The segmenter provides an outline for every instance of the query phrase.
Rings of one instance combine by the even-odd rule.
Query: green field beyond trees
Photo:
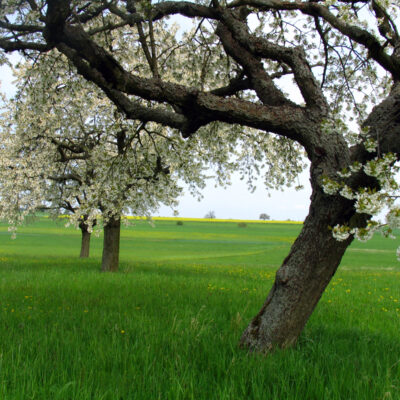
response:
[[[158,221],[153,228],[145,220],[122,229],[121,238],[120,273],[100,273],[102,237],[92,237],[90,259],[79,259],[80,231],[64,227],[65,220],[57,222],[41,219],[20,229],[16,240],[11,240],[6,225],[0,225],[0,400],[71,400],[202,399],[319,400],[338,399],[355,400],[400,399],[400,263],[395,259],[399,241],[377,237],[367,243],[354,243],[348,250],[338,271],[318,305],[295,348],[272,353],[267,356],[249,354],[237,347],[241,333],[260,308],[273,282],[274,275],[302,225],[263,223],[250,223],[240,228],[237,222],[220,222],[184,221],[181,227],[174,221]]]

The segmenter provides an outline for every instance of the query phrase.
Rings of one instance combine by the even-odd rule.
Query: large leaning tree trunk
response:
[[[276,347],[287,347],[294,344],[338,267],[345,251],[352,239],[350,238],[345,241],[339,242],[333,238],[330,226],[335,226],[349,210],[349,205],[346,199],[327,196],[319,190],[314,190],[310,212],[304,223],[301,233],[291,248],[290,252],[277,272],[274,284],[262,308],[244,332],[241,339],[241,345],[256,351],[268,351]]]
[[[101,270],[104,272],[117,272],[119,265],[119,257],[120,237],[120,233],[121,219],[117,217],[111,217],[108,221],[104,227],[103,253],[102,254],[102,265]]]
[[[310,209],[300,234],[292,246],[290,252],[277,272],[275,281],[260,311],[253,319],[242,335],[240,342],[241,346],[257,351],[267,352],[276,347],[284,348],[295,344],[298,338],[324,291],[334,275],[347,248],[353,240],[353,235],[343,241],[339,241],[334,238],[330,228],[343,223],[356,227],[364,227],[370,217],[365,214],[356,214],[352,202],[343,197],[326,195],[318,183],[322,173],[329,173],[330,167],[337,170],[341,166],[327,163],[319,163],[317,159],[311,165],[311,183],[313,188]],[[364,125],[368,127],[371,135],[379,144],[380,151],[384,153],[391,152],[399,154],[400,148],[400,84],[395,84],[389,96],[371,112]],[[357,145],[350,149],[349,156],[352,161],[364,162],[377,156],[366,151],[363,145]],[[379,189],[377,181],[361,173],[352,177],[350,184],[356,188],[361,186]],[[320,149],[326,162],[328,158],[325,149]],[[334,158],[338,159],[338,153]]]

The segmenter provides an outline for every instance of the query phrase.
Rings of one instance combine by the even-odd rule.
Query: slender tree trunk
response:
[[[241,346],[254,351],[267,352],[277,347],[284,348],[295,344],[299,336],[325,289],[335,273],[346,250],[353,238],[340,242],[333,238],[329,227],[333,226],[350,217],[349,213],[353,208],[348,200],[339,197],[327,196],[319,190],[314,190],[309,214],[303,226],[301,233],[293,245],[289,254],[276,274],[275,282],[264,304],[259,312],[254,318],[243,334],[240,342]]]
[[[81,242],[80,258],[87,258],[89,257],[90,247],[90,242],[91,234],[88,229],[88,226],[86,222],[87,220],[87,216],[83,216],[79,224],[79,226],[82,235]]]
[[[120,218],[112,217],[104,227],[104,239],[103,243],[102,264],[102,271],[105,272],[107,271],[114,272],[118,270],[119,262],[119,256],[120,234]]]
[[[90,243],[91,233],[81,228],[82,235],[81,244],[80,258],[87,258],[89,257],[90,247]]]

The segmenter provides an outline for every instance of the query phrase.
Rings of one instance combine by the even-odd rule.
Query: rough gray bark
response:
[[[117,272],[119,265],[119,257],[120,235],[120,226],[121,222],[120,218],[116,218],[112,217],[107,223],[104,227],[103,254],[102,252],[102,266],[101,270],[104,272]]]

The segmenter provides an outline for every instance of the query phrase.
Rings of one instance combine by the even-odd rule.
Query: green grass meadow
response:
[[[16,240],[11,240],[6,225],[0,225],[0,400],[59,400],[214,399],[345,400],[400,399],[400,263],[395,259],[399,241],[377,237],[367,243],[354,243],[347,252],[338,271],[318,305],[295,348],[275,352],[266,356],[251,354],[237,347],[241,333],[261,306],[273,282],[275,272],[301,228],[298,224],[248,223],[244,228],[233,222],[184,221],[181,227],[174,221],[157,221],[154,227],[143,221],[124,228],[121,235],[120,271],[116,273],[100,273],[102,236],[92,238],[90,259],[79,259],[80,231],[64,227],[64,221],[55,222],[41,219],[20,229]]]

